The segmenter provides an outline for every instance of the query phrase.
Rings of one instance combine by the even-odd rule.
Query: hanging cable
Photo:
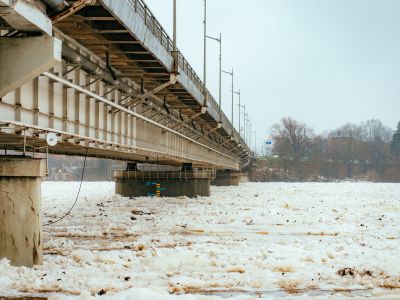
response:
[[[88,152],[88,148],[87,147],[84,159],[83,166],[81,174],[80,182],[78,191],[74,202],[72,206],[65,215],[58,219],[54,221],[50,221],[42,226],[45,226],[52,225],[59,222],[69,215],[70,213],[73,209],[76,204],[80,194],[81,189],[85,171],[86,161]]]

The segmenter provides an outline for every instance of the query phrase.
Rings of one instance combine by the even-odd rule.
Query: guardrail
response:
[[[170,53],[173,49],[173,42],[162,26],[157,20],[154,15],[144,2],[143,0],[128,0],[135,12],[143,19],[145,24],[148,28],[166,49]],[[204,85],[200,78],[189,64],[188,62],[178,49],[178,64],[183,71],[193,83],[200,91],[204,91]],[[221,122],[229,124],[233,132],[233,136],[237,137],[242,145],[246,144],[232,124],[221,110]],[[219,108],[219,106],[209,91],[207,90],[208,97],[208,101],[211,102],[214,106]]]
[[[142,0],[128,0],[137,14],[142,17],[146,26],[161,43],[167,50],[169,52],[173,50],[173,42],[164,29],[147,6]],[[194,71],[180,51],[178,51],[178,63],[181,68],[197,87],[202,91],[204,90],[204,86],[198,75]]]

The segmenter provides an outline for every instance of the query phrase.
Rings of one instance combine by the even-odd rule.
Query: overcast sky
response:
[[[372,118],[378,118],[393,129],[400,120],[400,0],[207,0],[208,35],[218,36],[221,31],[223,42],[223,68],[227,70],[234,69],[234,90],[239,89],[259,139],[268,136],[271,125],[288,115],[311,126],[318,132],[329,130],[348,122],[359,122]],[[203,73],[203,0],[177,0],[178,10],[178,47],[202,79]],[[215,99],[218,100],[218,43],[209,39],[207,49],[207,84]],[[172,38],[172,0],[144,0]],[[223,112],[230,118],[231,112],[231,78],[223,74],[222,87]],[[235,110],[234,121],[236,128],[239,114]],[[235,96],[235,109],[238,100]]]

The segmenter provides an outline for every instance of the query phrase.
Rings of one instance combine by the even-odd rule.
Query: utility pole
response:
[[[248,118],[248,114],[246,111],[244,114],[244,139],[246,144],[248,143],[247,138],[247,134],[248,120],[249,122]]]
[[[255,156],[257,156],[257,140],[256,131],[254,131],[254,149],[255,147],[254,152],[255,152]]]
[[[249,147],[251,150],[251,122],[249,118],[248,121],[247,134]]]
[[[221,122],[221,110],[222,112],[221,103],[222,94],[221,90],[222,72],[222,37],[221,32],[219,38],[215,38],[207,35],[206,37],[213,40],[218,42],[219,44],[219,104],[220,120]]]
[[[241,93],[239,88],[239,91],[237,91],[233,92],[239,96],[239,105],[238,103],[239,111],[239,115],[238,122],[239,134],[240,136],[241,128],[241,120],[240,122],[241,116]]]
[[[239,120],[241,120],[243,114],[243,120],[244,120],[245,117],[245,104],[243,105],[239,104]],[[243,138],[244,136],[244,130],[241,128],[239,128],[239,133]],[[244,126],[245,129],[245,125],[244,121],[243,122]],[[241,112],[241,109],[243,109],[243,112]]]
[[[249,138],[249,147],[251,150],[252,140],[252,125],[250,119],[249,120],[248,134]]]
[[[222,70],[222,72],[227,74],[231,76],[232,78],[231,89],[232,95],[231,112],[231,119],[232,127],[234,127],[233,120],[234,104],[234,75],[233,70],[232,68],[232,72],[230,72]]]
[[[173,69],[172,74],[173,72],[176,76],[178,74],[179,64],[178,60],[179,58],[177,48],[177,7],[176,0],[173,0],[173,48],[171,52],[171,54],[173,58]]]
[[[173,51],[177,51],[177,31],[176,20],[177,16],[176,11],[176,0],[174,0],[173,3]]]
[[[204,58],[203,65],[203,72],[204,92],[204,106],[207,106],[207,96],[208,98],[207,91],[206,76],[206,72],[207,66],[206,68],[207,62],[206,58],[207,50],[206,52],[207,33],[207,0],[204,0],[204,49],[203,60]],[[177,0],[173,0],[175,1]]]

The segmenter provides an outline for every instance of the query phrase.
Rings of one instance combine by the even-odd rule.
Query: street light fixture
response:
[[[239,103],[239,118],[240,120],[243,114],[243,122],[244,126],[243,130],[240,127],[239,129],[239,133],[241,133],[243,131],[243,134],[240,136],[242,136],[244,140],[245,138],[245,127],[246,129],[245,122],[245,103],[244,105],[240,105]],[[241,109],[243,109],[243,112],[241,112]]]
[[[246,112],[244,112],[244,139],[246,144],[248,143],[247,138],[247,129],[246,131],[248,120],[249,122],[248,117],[248,113]]]
[[[173,51],[177,51],[177,30],[176,21],[177,17],[176,10],[176,0],[174,0],[173,3]]]
[[[220,121],[221,119],[221,97],[222,99],[221,92],[221,83],[222,65],[222,37],[221,32],[219,38],[216,38],[206,35],[206,37],[213,40],[218,42],[219,44],[219,103]]]
[[[246,124],[245,133],[245,140],[249,147],[250,149],[251,147],[251,122],[247,111],[245,114],[245,126]]]
[[[206,58],[207,50],[206,52],[207,40],[207,2],[208,1],[204,0],[204,36],[203,63],[203,76],[204,86],[203,84],[204,92],[204,106],[207,106],[208,95],[207,90],[206,77],[207,79],[206,68],[207,62]]]
[[[232,80],[231,88],[232,94],[231,113],[231,121],[232,127],[234,127],[233,122],[233,115],[234,99],[234,75],[233,70],[232,68],[232,72],[230,72],[222,70],[222,72],[231,76]]]
[[[252,124],[249,118],[248,122],[249,121],[248,131],[249,147],[251,150],[252,140]]]
[[[257,155],[257,134],[255,130],[254,132],[254,151],[256,157]]]
[[[239,96],[239,105],[238,103],[239,111],[239,119],[238,117],[239,121],[238,119],[239,130],[239,134],[240,136],[241,128],[241,93],[239,88],[239,91],[235,91],[233,92]]]

